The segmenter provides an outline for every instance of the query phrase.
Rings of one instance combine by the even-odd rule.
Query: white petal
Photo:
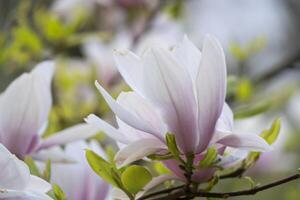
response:
[[[166,181],[171,180],[181,180],[177,178],[179,177],[177,177],[173,175],[162,175],[160,176],[155,177],[142,189],[144,190],[140,192],[135,196],[138,198],[143,196],[146,192],[163,183]]]
[[[230,108],[226,102],[223,107],[223,109],[220,117],[217,122],[216,129],[222,131],[227,131],[232,132],[233,130],[233,126],[234,122],[233,113],[231,109]]]
[[[131,112],[127,109],[122,106],[113,99],[97,81],[95,82],[97,88],[100,92],[112,110],[120,119],[129,125],[137,129],[144,131],[144,132],[153,133],[153,131],[149,125],[145,122],[137,117],[135,114]]]
[[[52,62],[45,62],[40,64],[30,73],[25,73],[13,81],[7,88],[1,97],[0,110],[0,132],[2,132],[1,142],[13,153],[21,157],[33,150],[38,141],[39,135],[44,128],[47,122],[48,116],[52,103],[51,90],[50,85],[54,67]]]
[[[51,190],[51,184],[50,184],[44,180],[36,176],[31,175],[30,178],[29,183],[26,188],[26,190],[37,192],[44,193],[46,193]]]
[[[51,160],[52,163],[75,163],[76,161],[60,148],[62,147],[56,146],[49,148],[40,150],[32,155],[31,155],[34,160],[39,161],[45,162],[49,160]]]
[[[13,155],[1,144],[0,145],[0,170],[1,168],[0,175],[0,188],[5,189],[13,189],[20,190],[24,189],[27,185],[29,181],[30,177],[30,173],[28,168],[26,164]]]
[[[126,144],[130,142],[131,141],[127,139],[126,135],[109,124],[100,118],[93,114],[91,114],[84,120],[89,124],[94,126],[99,129],[97,130],[103,131],[107,134],[106,135],[117,141],[121,142]]]
[[[12,190],[0,190],[0,199],[7,200],[42,200],[54,200],[51,198],[47,195],[42,193],[30,191]]]
[[[270,145],[262,138],[259,136],[255,134],[231,134],[229,135],[224,137],[217,142],[224,145],[244,150],[255,151],[262,152],[269,151],[272,149]]]
[[[165,122],[169,127],[169,131],[175,134],[180,149],[186,152],[193,152],[198,142],[198,137],[196,125],[196,105],[193,87],[192,80],[185,66],[180,66],[172,54],[168,50],[158,49],[151,49],[145,56],[143,60],[144,62],[144,86],[145,88],[144,93],[145,97],[151,101],[160,108]]]
[[[226,148],[225,156],[223,156],[222,155],[221,160],[218,164],[218,165],[223,167],[226,168],[232,167],[237,164],[241,162],[243,160],[248,156],[249,151],[238,149],[233,149],[229,147],[229,148]],[[227,150],[229,149],[229,151]]]
[[[133,113],[140,119],[145,122],[150,126],[152,131],[155,135],[157,137],[163,141],[164,141],[167,130],[166,126],[163,122],[162,118],[159,114],[155,107],[135,92],[123,92],[118,96],[117,101],[118,103],[129,110]]]
[[[198,151],[201,152],[205,150],[210,141],[213,136],[214,131],[216,123],[220,115],[225,101],[226,87],[226,70],[225,57],[222,49],[218,41],[212,37],[207,36],[205,39],[203,47],[201,60],[199,69],[196,81],[197,101],[198,105],[198,116],[200,139],[200,143],[198,147]]]
[[[72,142],[79,140],[86,139],[98,133],[98,129],[91,125],[87,124],[79,124],[66,129],[56,133],[54,135],[47,138],[41,143],[40,149],[43,148],[47,148],[56,145],[60,145]]]
[[[129,51],[125,50],[117,50],[119,51],[115,51],[114,56],[115,61],[118,69],[122,76],[126,82],[134,91],[138,91],[140,94],[142,91],[142,66],[140,58],[133,53]]]
[[[135,141],[119,151],[115,156],[115,161],[118,167],[122,167],[133,162],[143,158],[158,151],[166,148],[166,145],[156,139],[148,138],[147,139],[143,139]]]
[[[199,69],[201,57],[201,53],[197,47],[192,43],[186,35],[185,35],[183,40],[174,50],[175,57],[178,61],[181,66],[186,66],[189,71],[190,75],[193,80],[195,80]]]

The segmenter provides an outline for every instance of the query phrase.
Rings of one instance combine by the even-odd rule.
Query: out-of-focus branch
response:
[[[260,83],[265,82],[269,80],[283,72],[290,69],[300,68],[298,64],[295,64],[300,61],[300,50],[296,52],[296,53],[285,60],[284,60],[276,66],[273,67],[273,69],[259,77],[255,80],[254,79],[254,83]]]
[[[163,5],[163,1],[158,1],[156,6],[150,11],[145,20],[142,27],[138,33],[134,34],[131,46],[132,50],[133,49],[136,47],[139,42],[141,38],[147,31],[151,29],[153,22],[161,10],[164,4]]]

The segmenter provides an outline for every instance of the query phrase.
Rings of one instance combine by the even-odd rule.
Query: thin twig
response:
[[[253,188],[253,189],[242,190],[233,192],[226,192],[222,193],[214,192],[205,192],[201,191],[193,192],[192,190],[190,194],[186,194],[186,191],[185,191],[183,186],[175,188],[165,189],[167,190],[162,190],[158,192],[147,195],[138,199],[139,200],[144,200],[148,199],[157,200],[162,200],[166,198],[171,199],[175,199],[184,196],[190,198],[199,197],[203,197],[220,198],[225,199],[230,197],[243,196],[254,195],[259,192],[287,183],[295,180],[300,178],[300,174],[297,174],[281,179],[265,185]],[[161,197],[155,197],[162,194],[166,194],[165,196]],[[174,192],[171,195],[170,192]]]
[[[146,195],[142,197],[138,198],[138,200],[143,200],[156,196],[164,194],[167,194],[176,190],[180,189],[185,188],[185,185],[181,185],[176,187],[175,187],[162,190]]]

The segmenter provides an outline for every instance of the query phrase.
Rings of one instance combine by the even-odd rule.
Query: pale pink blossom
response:
[[[0,142],[11,152],[21,158],[22,158],[26,155],[38,156],[38,150],[42,149],[89,137],[97,132],[95,128],[89,125],[82,123],[61,131],[54,135],[45,139],[41,137],[47,126],[49,113],[52,105],[51,82],[54,71],[54,63],[50,61],[46,61],[36,66],[32,72],[22,74],[12,82],[0,96]]]
[[[179,148],[183,155],[192,153],[196,155],[195,160],[200,161],[209,146],[216,146],[221,156],[227,146],[243,151],[265,151],[271,148],[262,138],[255,134],[242,134],[233,132],[233,113],[225,102],[226,86],[226,67],[224,53],[218,41],[213,36],[206,36],[201,52],[199,51],[187,37],[175,48],[167,49],[157,47],[149,49],[140,57],[129,51],[116,51],[115,60],[119,71],[127,83],[134,90],[129,92],[122,92],[115,101],[97,82],[96,86],[116,116],[119,129],[115,128],[93,114],[86,118],[87,123],[95,125],[120,143],[125,144],[115,157],[116,162],[119,166],[123,166],[151,154],[166,152],[167,148],[165,138],[167,132],[174,134]],[[172,167],[179,163],[171,163],[168,167],[177,174],[177,169]],[[195,179],[200,182],[203,177],[195,172]]]
[[[25,163],[12,154],[0,143],[0,170],[1,168],[0,175],[0,199],[3,200],[51,200],[52,198],[45,194],[51,189],[51,185],[42,179],[38,177],[31,175],[29,169]]]

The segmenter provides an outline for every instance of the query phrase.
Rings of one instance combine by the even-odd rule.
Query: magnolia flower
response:
[[[111,86],[119,77],[119,73],[114,64],[113,55],[111,49],[114,47],[122,48],[126,48],[130,46],[130,43],[128,43],[132,40],[129,38],[129,34],[124,32],[117,35],[110,41],[108,42],[102,41],[98,38],[92,37],[86,40],[83,46],[83,52],[91,64],[96,67],[96,69],[99,74],[99,78],[103,84],[107,86]]]
[[[51,81],[54,71],[54,62],[46,61],[36,66],[36,67],[32,72],[23,74],[13,81],[0,96],[0,142],[11,152],[21,158],[22,158],[26,155],[31,155],[38,156],[37,152],[42,149],[61,144],[88,137],[96,133],[98,131],[91,126],[84,124],[77,125],[62,131],[50,137],[45,139],[41,137],[47,126],[48,115],[52,105],[51,88]]]
[[[119,71],[127,83],[134,91],[124,92],[119,95],[116,101],[96,82],[96,86],[110,107],[117,117],[118,130],[94,115],[87,116],[86,122],[96,126],[121,143],[123,148],[118,152],[115,158],[117,165],[123,166],[151,154],[166,152],[167,148],[165,134],[169,132],[174,134],[180,151],[183,155],[193,153],[197,161],[201,160],[208,147],[213,145],[223,147],[218,149],[221,155],[226,147],[231,147],[241,150],[267,151],[271,148],[262,138],[255,134],[242,134],[233,132],[233,116],[231,110],[225,102],[226,86],[226,70],[225,59],[222,48],[215,38],[207,35],[201,52],[191,43],[187,37],[176,47],[171,49],[155,48],[150,49],[140,57],[128,51],[117,51],[114,56]],[[177,164],[170,163],[169,168],[177,174]],[[195,179],[201,182],[202,177],[195,174]]]
[[[0,199],[3,200],[51,200],[51,198],[45,194],[51,189],[51,185],[38,177],[31,175],[29,169],[26,164],[13,155],[0,143],[0,167],[1,171],[0,174]]]
[[[93,141],[89,143],[82,141],[71,143],[65,146],[64,150],[65,154],[71,158],[75,162],[66,164],[67,163],[53,163],[51,167],[52,169],[51,178],[51,182],[58,184],[62,188],[66,195],[67,199],[74,200],[107,200],[110,187],[107,183],[103,181],[100,177],[95,174],[88,164],[85,158],[85,153],[84,149],[91,149],[99,154],[103,157],[106,157],[104,152],[97,142]],[[59,148],[53,148],[55,149],[44,150],[47,151],[51,151],[58,152],[63,150]]]

